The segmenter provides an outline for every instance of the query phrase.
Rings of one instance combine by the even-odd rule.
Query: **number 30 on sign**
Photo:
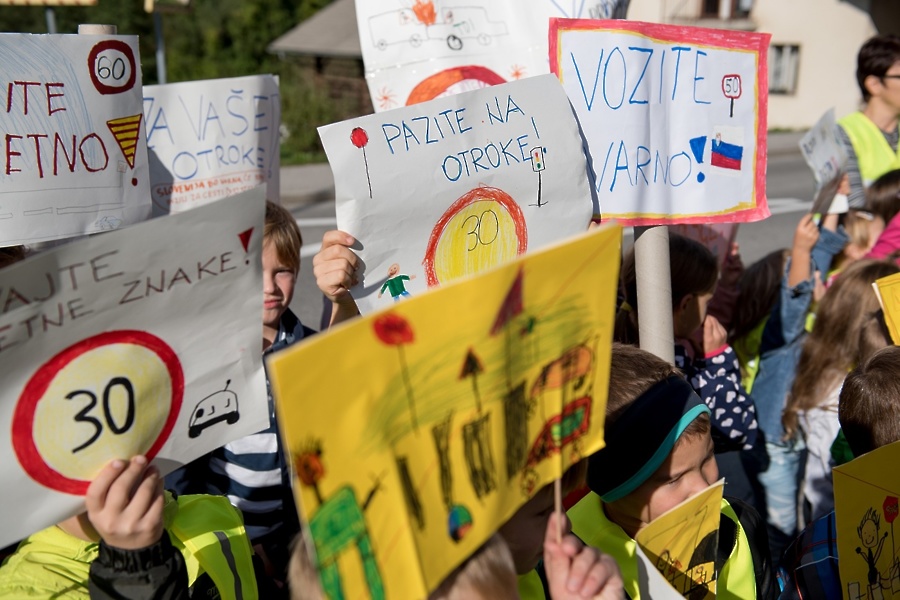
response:
[[[75,343],[57,354],[39,368],[27,382],[14,412],[12,432],[13,446],[21,467],[38,483],[60,492],[83,495],[94,476],[109,460],[143,454],[152,459],[167,441],[179,414],[184,390],[184,375],[179,361],[173,350],[158,337],[142,331],[122,330],[102,333]]]

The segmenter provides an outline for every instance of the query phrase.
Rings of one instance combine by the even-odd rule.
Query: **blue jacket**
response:
[[[788,261],[781,287],[780,296],[770,315],[764,328],[759,351],[759,368],[753,387],[753,396],[760,428],[764,433],[767,442],[780,444],[784,434],[781,419],[787,397],[793,383],[805,335],[806,319],[813,296],[814,284],[812,276],[793,287],[788,286],[787,274],[791,265]],[[825,278],[833,258],[849,240],[841,228],[837,233],[823,228],[812,252],[813,268],[819,270]]]

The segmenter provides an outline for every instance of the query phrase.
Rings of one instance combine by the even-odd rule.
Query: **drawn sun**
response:
[[[512,65],[510,73],[510,78],[514,80],[518,80],[525,76],[525,67],[520,65]]]
[[[386,110],[396,106],[395,95],[386,87],[384,87],[379,90],[378,94],[377,99],[379,105],[382,110]]]

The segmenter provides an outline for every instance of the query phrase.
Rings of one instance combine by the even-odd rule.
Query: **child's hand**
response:
[[[726,345],[727,341],[727,332],[721,324],[714,316],[707,314],[702,326],[703,334],[703,347],[697,354],[702,357],[706,357]]]
[[[591,598],[603,600],[620,599],[624,597],[623,581],[617,564],[609,555],[603,554],[594,548],[584,545],[574,535],[568,534],[563,536],[561,543],[556,541],[559,530],[558,519],[566,519],[565,515],[554,512],[549,519],[544,542],[544,564],[552,598],[559,600]]]
[[[797,226],[794,236],[792,253],[802,252],[808,254],[815,245],[819,237],[819,230],[813,219],[812,214],[804,214]]]
[[[318,287],[327,298],[336,304],[348,303],[353,301],[348,289],[358,284],[357,273],[360,258],[349,248],[357,241],[347,233],[337,230],[333,230],[324,233],[321,250],[313,258],[314,272]]]
[[[156,467],[149,466],[145,456],[136,456],[129,462],[115,460],[108,464],[89,486],[85,498],[89,520],[107,545],[126,550],[134,550],[148,547],[158,542],[164,532],[163,511],[164,506],[163,481]]]

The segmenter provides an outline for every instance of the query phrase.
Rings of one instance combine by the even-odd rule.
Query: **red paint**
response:
[[[741,160],[726,157],[720,154],[714,152],[711,156],[711,164],[717,167],[735,170],[741,170]]]
[[[367,133],[364,129],[360,127],[355,127],[351,132],[350,138],[353,145],[359,148],[364,148],[367,144],[369,140]]]
[[[105,40],[96,44],[92,49],[88,58],[88,69],[92,82],[99,93],[106,95],[121,93],[132,89],[136,80],[136,64],[134,54],[130,46],[121,40]],[[130,66],[129,78],[125,83],[120,86],[110,86],[100,81],[96,72],[95,64],[100,54],[107,50],[114,50],[122,53],[128,61]]]
[[[406,105],[411,105],[434,99],[446,91],[453,85],[462,81],[471,79],[490,85],[506,83],[506,80],[495,72],[485,67],[476,65],[467,65],[447,69],[429,76],[414,87],[407,100]]]
[[[254,228],[250,228],[238,234],[240,240],[243,248],[246,253],[248,251],[248,247],[252,234]]]
[[[99,347],[115,344],[131,344],[143,347],[155,353],[167,368],[171,384],[171,394],[172,402],[169,414],[159,435],[145,455],[151,461],[168,439],[180,413],[184,390],[184,377],[180,362],[174,351],[161,339],[147,332],[134,330],[117,330],[98,334],[80,341],[61,351],[41,366],[32,376],[26,384],[14,411],[12,423],[12,444],[18,460],[24,471],[39,484],[61,492],[76,495],[84,495],[91,481],[76,480],[66,477],[50,467],[41,456],[33,439],[34,421],[37,405],[58,373],[76,358]],[[139,404],[135,410],[140,414]]]
[[[433,229],[429,238],[423,263],[425,270],[428,286],[433,287],[440,284],[435,271],[434,262],[439,241],[447,225],[454,216],[473,203],[484,200],[497,202],[507,211],[515,225],[517,241],[517,255],[524,254],[527,248],[527,229],[524,215],[518,205],[509,194],[498,188],[486,186],[479,186],[460,197],[447,209]]]
[[[898,506],[898,498],[893,496],[887,496],[884,501],[883,506],[883,512],[886,520],[890,525],[896,519],[900,510],[900,506]]]
[[[406,319],[395,313],[388,313],[375,319],[373,325],[377,337],[384,343],[388,345],[400,346],[414,341],[414,332]]]

